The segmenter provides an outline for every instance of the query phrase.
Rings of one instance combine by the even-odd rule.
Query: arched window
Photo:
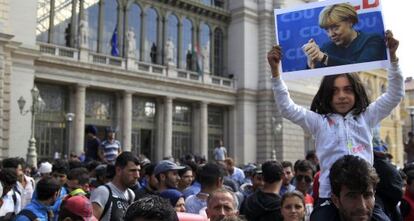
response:
[[[177,51],[178,41],[178,17],[173,14],[172,14],[168,16],[168,34],[167,41],[171,41],[173,45],[173,57],[172,55],[173,60],[172,62],[176,65],[178,65],[177,60],[177,55],[178,49]]]
[[[223,40],[224,42],[223,36],[223,32],[221,29],[217,28],[216,28],[214,32],[214,75],[218,75],[221,76],[223,75],[224,59],[224,47]]]
[[[211,32],[210,28],[207,24],[203,23],[201,25],[200,39],[201,49],[203,57],[203,71],[206,72],[210,72],[211,68],[211,60],[210,62],[211,55],[210,44],[211,44],[210,40]]]
[[[135,40],[135,45],[136,47],[135,52],[136,58],[139,58],[140,44],[141,34],[140,36],[141,26],[141,17],[142,11],[138,4],[132,4],[128,12],[128,25],[129,27],[127,31],[132,31],[134,32]]]
[[[85,19],[88,23],[88,39],[89,49],[92,51],[97,51],[98,47],[97,45],[98,39],[98,34],[97,36],[98,31],[99,11],[99,7],[98,0],[85,0],[84,3],[84,7],[85,11],[84,13]]]
[[[53,38],[52,43],[59,45],[66,46],[70,46],[71,25],[72,7],[72,2],[70,2],[63,0],[55,0],[54,15],[53,23],[54,23],[52,28],[53,30]]]
[[[48,42],[48,36],[50,17],[50,0],[38,0],[37,11],[37,17],[36,36],[36,40],[42,42]]]
[[[202,3],[206,5],[212,5],[212,0],[202,0]]]
[[[144,50],[144,61],[153,63],[157,63],[157,56],[160,56],[157,54],[158,48],[157,41],[158,19],[158,15],[157,11],[153,8],[148,8],[146,14],[147,12],[146,19],[146,32]]]
[[[118,9],[118,5],[117,0],[105,0],[104,9],[104,26],[102,52],[106,54],[109,54],[113,56],[120,56],[119,51],[119,47],[121,41],[122,43],[122,39],[118,39],[117,20]]]
[[[193,27],[192,23],[189,19],[185,18],[184,17],[183,23],[183,27],[182,32],[183,30],[182,37],[183,35],[182,41],[183,39],[181,50],[181,62],[182,66],[180,66],[184,69],[193,70],[193,54],[192,56],[193,51],[192,46],[193,48],[192,41],[192,31]]]

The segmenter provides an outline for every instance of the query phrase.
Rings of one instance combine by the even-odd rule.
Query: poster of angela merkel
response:
[[[276,42],[282,47],[283,57],[281,66],[284,77],[289,78],[293,78],[309,76],[315,76],[362,71],[388,67],[389,63],[384,37],[385,37],[384,23],[381,11],[380,0],[328,0],[330,1],[316,2],[302,5],[295,8],[275,9]]]

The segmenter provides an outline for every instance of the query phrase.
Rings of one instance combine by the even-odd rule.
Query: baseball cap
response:
[[[82,195],[76,195],[78,196],[74,196],[68,197],[64,200],[62,205],[64,209],[76,215],[81,217],[85,221],[97,221],[97,219],[93,216],[93,212],[92,205],[88,198]]]
[[[157,175],[161,173],[173,170],[180,170],[186,168],[182,166],[179,166],[173,162],[168,160],[161,160],[156,166],[154,170],[154,175]]]
[[[51,173],[52,171],[52,164],[51,164],[48,162],[42,162],[39,167],[38,172],[41,174]]]

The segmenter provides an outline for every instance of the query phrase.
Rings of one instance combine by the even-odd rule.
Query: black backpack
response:
[[[35,213],[34,214],[31,210],[27,209],[24,209],[20,211],[17,216],[24,216],[28,217],[31,221],[35,221],[39,219],[38,218]]]

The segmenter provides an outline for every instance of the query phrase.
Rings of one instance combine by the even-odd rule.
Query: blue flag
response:
[[[117,31],[117,27],[115,27],[115,28],[112,35],[111,40],[111,55],[113,56],[117,56],[118,58],[119,54],[118,43],[118,39],[117,35],[118,35]]]

